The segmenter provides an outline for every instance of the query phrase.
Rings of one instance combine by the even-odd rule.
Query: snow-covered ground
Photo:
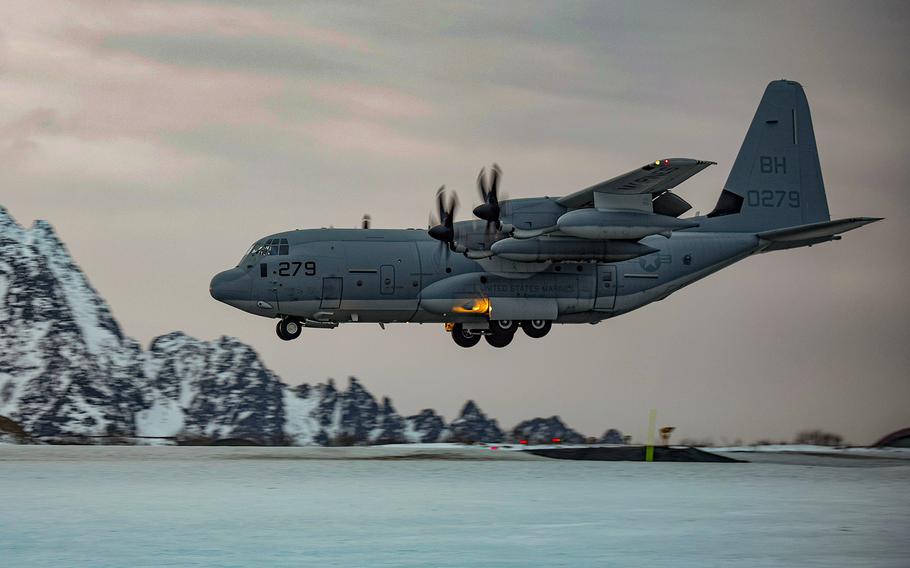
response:
[[[772,463],[675,463],[585,462],[551,460],[483,447],[426,445],[370,448],[53,447],[0,445],[0,565],[57,567],[172,566],[482,566],[486,567],[617,566],[907,566],[910,558],[910,460],[890,460],[887,467],[821,467]],[[881,459],[858,457],[849,462],[881,466]]]

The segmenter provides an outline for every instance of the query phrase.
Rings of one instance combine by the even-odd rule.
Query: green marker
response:
[[[651,409],[649,416],[649,426],[645,458],[645,462],[654,462],[654,439],[656,424],[656,415],[657,413],[656,409]]]

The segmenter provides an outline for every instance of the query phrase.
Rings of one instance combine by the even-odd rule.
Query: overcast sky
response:
[[[129,335],[143,342],[176,329],[210,340],[226,333],[250,343],[289,384],[357,375],[375,395],[389,394],[404,414],[432,406],[451,419],[467,397],[509,427],[522,418],[557,414],[589,436],[614,426],[643,439],[650,407],[682,437],[790,439],[801,428],[826,428],[862,444],[910,423],[908,182],[907,178],[910,8],[907,3],[583,3],[384,3],[57,1],[5,0],[0,6],[0,200],[23,225],[37,218],[50,220]],[[444,183],[461,193],[464,219],[475,196],[474,180],[480,167],[496,160],[504,170],[503,189],[513,197],[566,194],[666,155],[718,161],[677,190],[701,212],[712,209],[766,84],[777,78],[799,80],[809,96],[832,217],[883,216],[888,220],[852,233],[838,243],[753,257],[651,306],[599,325],[559,326],[542,342],[519,336],[507,350],[457,348],[438,325],[347,325],[333,331],[309,330],[296,343],[277,340],[273,323],[212,301],[207,286],[214,272],[233,266],[251,242],[263,235],[293,228],[357,225],[367,211],[379,227],[424,227],[436,187]]]

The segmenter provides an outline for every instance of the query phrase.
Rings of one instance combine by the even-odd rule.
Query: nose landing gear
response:
[[[288,318],[283,318],[276,325],[276,332],[279,338],[285,341],[293,340],[299,337],[302,331],[302,324],[296,320]]]

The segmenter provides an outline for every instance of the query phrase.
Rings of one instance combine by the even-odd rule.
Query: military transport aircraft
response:
[[[278,319],[275,331],[283,341],[298,338],[303,328],[333,328],[342,323],[443,323],[457,345],[468,348],[483,339],[496,348],[510,344],[518,328],[533,339],[547,335],[553,323],[596,323],[646,305],[753,254],[802,247],[839,239],[838,235],[880,219],[864,217],[830,220],[807,98],[800,83],[782,80],[769,83],[714,210],[706,215],[681,218],[692,206],[670,190],[715,163],[687,158],[658,159],[632,171],[565,196],[499,200],[500,169],[495,166],[487,177],[482,169],[478,182],[483,203],[473,210],[476,220],[455,222],[458,199],[441,188],[436,196],[437,217],[429,229],[370,229],[368,216],[360,229],[313,229],[285,231],[255,242],[236,267],[215,275],[209,292],[217,300],[255,315]]]

